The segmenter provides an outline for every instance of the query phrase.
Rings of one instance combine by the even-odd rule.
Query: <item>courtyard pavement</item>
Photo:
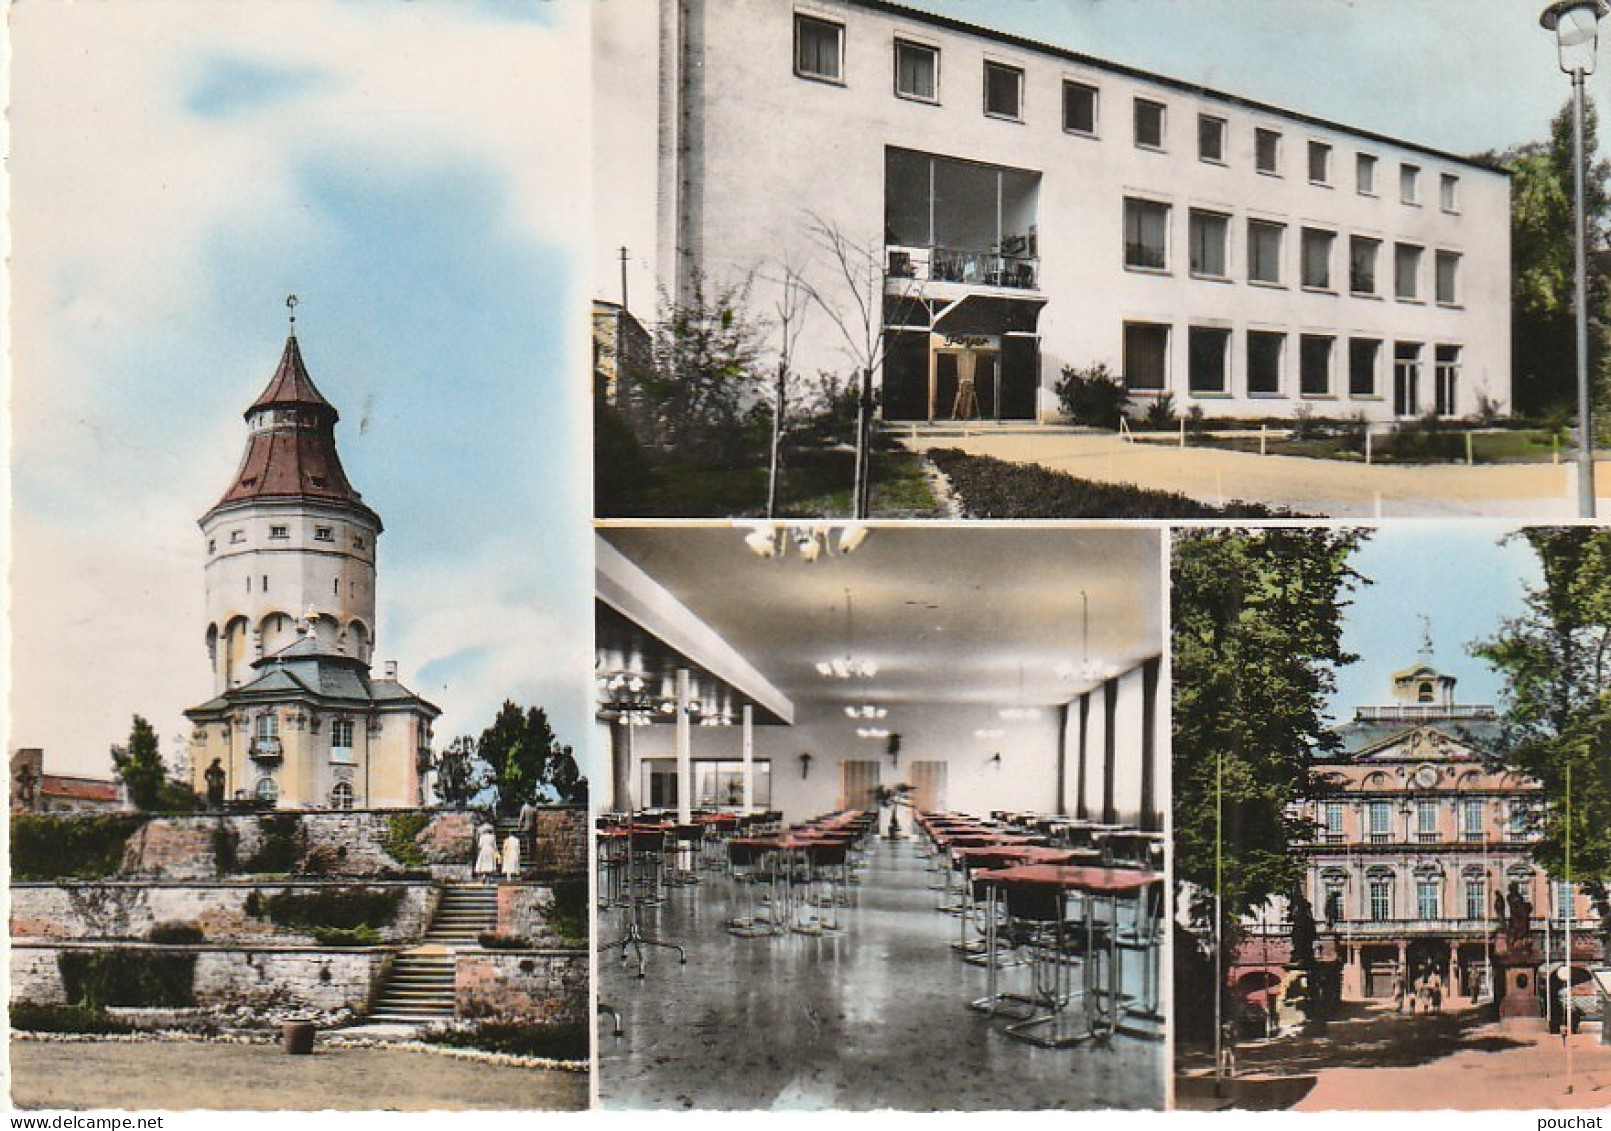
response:
[[[1128,442],[1112,433],[1053,430],[977,431],[901,437],[913,451],[944,446],[1012,462],[1034,463],[1084,479],[1176,492],[1213,506],[1239,499],[1283,507],[1306,514],[1342,518],[1487,516],[1535,520],[1566,519],[1576,517],[1575,468],[1569,463],[1466,465],[1369,466],[1330,460]],[[1611,459],[1602,455],[1597,466],[1598,513],[1611,512]]]
[[[511,1066],[410,1049],[320,1045],[311,1056],[288,1056],[278,1046],[195,1042],[11,1041],[12,1103],[22,1109],[210,1110],[582,1110],[589,1104],[589,1082],[587,1073]]]
[[[1179,1058],[1187,1072],[1176,1079],[1176,1105],[1183,1110],[1249,1109],[1254,1110],[1584,1110],[1611,1107],[1611,1046],[1601,1046],[1597,1031],[1571,1037],[1571,1075],[1563,1038],[1540,1031],[1519,1031],[1480,1021],[1477,1015],[1402,1016],[1377,1011],[1351,1022],[1333,1024],[1325,1037],[1288,1037],[1241,1046],[1237,1074],[1226,1096],[1215,1097],[1209,1069],[1211,1058],[1182,1049]]]

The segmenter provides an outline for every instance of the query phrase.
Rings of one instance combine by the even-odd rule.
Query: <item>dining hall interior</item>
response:
[[[597,830],[600,1097],[606,1107],[769,1110],[1161,1108],[1164,1098],[1164,836],[1168,770],[1159,532],[1120,528],[753,523],[601,527],[596,547],[597,763],[610,767]]]

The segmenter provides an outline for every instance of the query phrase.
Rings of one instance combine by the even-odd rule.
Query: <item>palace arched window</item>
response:
[[[330,802],[332,809],[349,810],[353,807],[354,799],[354,793],[352,785],[347,782],[339,782],[332,789],[330,795]]]
[[[277,802],[279,795],[279,789],[274,779],[270,777],[263,777],[257,782],[254,792],[257,800],[273,805]]]

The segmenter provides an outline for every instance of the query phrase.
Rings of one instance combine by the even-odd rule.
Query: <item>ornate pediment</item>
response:
[[[1399,733],[1357,754],[1355,761],[1362,763],[1401,762],[1452,762],[1475,763],[1482,761],[1471,749],[1441,730],[1428,726],[1419,726]]]

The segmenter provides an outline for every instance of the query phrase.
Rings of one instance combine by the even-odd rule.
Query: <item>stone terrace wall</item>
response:
[[[313,943],[312,933],[277,925],[266,917],[249,916],[244,907],[254,890],[263,899],[281,892],[312,893],[332,887],[318,882],[250,883],[193,883],[85,882],[80,883],[12,885],[11,930],[12,939],[54,939],[143,940],[156,923],[179,922],[196,924],[210,943],[264,944],[270,942]],[[361,885],[344,884],[340,887],[403,891],[392,923],[375,925],[384,942],[408,942],[424,934],[433,905],[434,888],[427,882],[372,882]]]
[[[518,936],[527,940],[532,947],[540,949],[564,948],[575,944],[575,940],[564,938],[556,934],[549,920],[549,912],[555,901],[553,885],[503,883],[498,886],[497,930],[499,934]],[[583,916],[588,913],[584,895]]]
[[[259,1010],[309,1011],[366,1010],[373,988],[390,954],[380,950],[308,950],[224,949],[208,947],[142,947],[149,951],[197,954],[194,987],[196,1006],[224,1012],[244,1007]],[[66,1001],[56,956],[69,946],[13,944],[10,965],[12,1000],[61,1005]]]
[[[461,810],[352,810],[228,815],[206,814],[155,816],[131,837],[125,849],[121,872],[124,876],[174,880],[207,880],[226,874],[247,874],[253,859],[278,830],[290,829],[295,840],[297,860],[292,870],[349,876],[397,875],[410,867],[386,851],[394,820],[415,812],[428,815],[428,824],[413,838],[428,866],[466,866],[473,857],[474,814]]]
[[[456,1016],[461,1020],[524,1024],[588,1023],[588,954],[583,951],[494,951],[472,950],[458,952],[455,967]]]
[[[551,807],[539,809],[536,814],[533,867],[540,874],[550,876],[585,874],[588,866],[588,842],[589,826],[587,810],[583,807]]]

